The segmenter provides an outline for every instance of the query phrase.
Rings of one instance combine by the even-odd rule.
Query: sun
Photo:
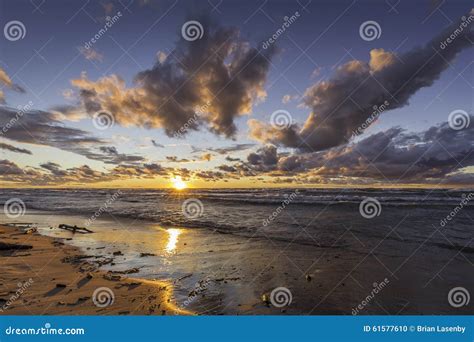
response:
[[[180,176],[175,176],[175,177],[171,179],[173,188],[177,190],[181,190],[186,188],[187,186],[185,182],[184,182]]]

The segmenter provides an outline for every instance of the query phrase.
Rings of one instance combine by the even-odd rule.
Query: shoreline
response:
[[[103,271],[99,268],[105,263],[103,258],[85,254],[78,248],[64,243],[62,238],[52,238],[36,232],[28,233],[19,227],[0,224],[0,258],[2,265],[2,276],[0,280],[0,315],[192,315],[189,311],[179,308],[173,301],[173,285],[165,281],[128,277],[126,272]]]

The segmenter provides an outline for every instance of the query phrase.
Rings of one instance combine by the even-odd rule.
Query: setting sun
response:
[[[180,176],[175,176],[175,177],[171,179],[173,188],[175,188],[177,190],[181,190],[187,187],[186,183],[184,182]]]

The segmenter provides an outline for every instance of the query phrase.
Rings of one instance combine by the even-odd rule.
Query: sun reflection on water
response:
[[[166,252],[171,253],[175,252],[177,246],[178,238],[181,233],[181,231],[182,230],[178,229],[171,228],[166,230],[168,234],[168,240],[167,244],[165,248]]]

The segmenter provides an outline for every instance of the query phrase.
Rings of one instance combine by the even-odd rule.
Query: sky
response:
[[[0,45],[0,186],[5,187],[307,187],[347,187],[472,186],[474,178],[473,74],[474,12],[470,1],[299,1],[266,0],[254,1],[220,0],[204,1],[124,0],[116,1],[0,0],[0,23],[3,28]]]

